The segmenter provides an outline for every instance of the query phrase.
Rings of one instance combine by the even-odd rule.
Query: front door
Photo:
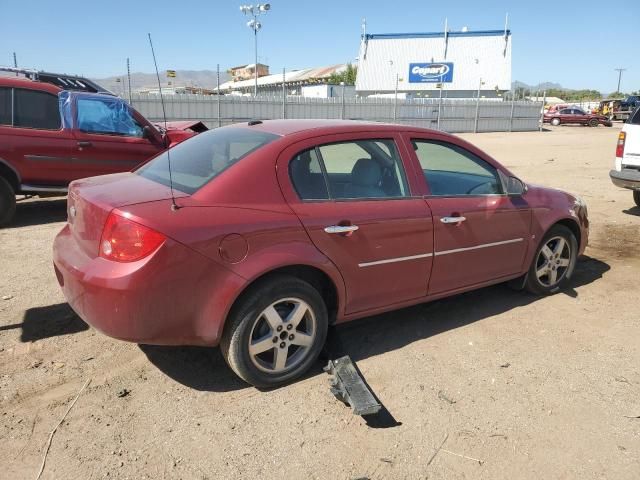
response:
[[[426,200],[432,210],[434,225],[434,260],[428,294],[439,294],[507,277],[521,271],[526,252],[532,212],[522,196],[509,196],[505,194],[500,174],[495,166],[464,148],[447,142],[416,138],[412,138],[411,143],[424,174],[429,190]]]
[[[163,150],[164,146],[156,144],[144,137],[142,125],[134,116],[127,104],[120,99],[106,96],[79,96],[76,101],[76,127],[75,131],[76,141],[74,160],[75,166],[71,180],[90,176],[129,171]]]
[[[403,163],[398,152],[396,140],[392,135],[384,136],[379,134],[359,134],[357,138],[341,135],[322,137],[295,144],[284,151],[278,161],[278,178],[286,198],[306,229],[315,246],[335,264],[343,276],[346,287],[346,314],[378,308],[426,296],[433,251],[432,219],[428,206],[421,197],[412,195]]]

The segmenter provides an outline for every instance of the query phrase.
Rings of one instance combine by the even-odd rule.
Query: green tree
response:
[[[354,67],[351,63],[347,64],[347,65],[345,70],[339,73],[334,72],[328,77],[328,83],[337,85],[343,82],[346,85],[355,85],[356,78],[357,74],[357,67]]]

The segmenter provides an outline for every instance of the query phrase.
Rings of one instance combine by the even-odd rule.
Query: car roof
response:
[[[448,135],[443,132],[408,125],[352,120],[316,119],[281,119],[279,120],[271,120],[255,121],[239,124],[235,124],[229,127],[243,127],[274,134],[280,136],[286,136],[318,130],[325,134],[373,131],[387,132],[412,131],[410,132],[420,131]]]
[[[0,86],[4,87],[21,88],[49,92],[47,93],[57,94],[63,90],[61,88],[52,84],[22,77],[0,76]]]

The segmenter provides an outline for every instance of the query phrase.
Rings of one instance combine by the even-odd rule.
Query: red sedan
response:
[[[458,137],[417,127],[341,121],[274,120],[224,127],[198,135],[160,155],[136,171],[78,180],[71,184],[68,203],[68,223],[54,241],[54,261],[57,278],[70,305],[88,324],[117,339],[149,344],[220,345],[230,367],[247,382],[261,387],[278,385],[300,376],[317,359],[330,325],[447,296],[509,280],[537,294],[555,293],[569,280],[588,239],[587,209],[582,200],[562,191],[525,184],[492,158]]]
[[[563,124],[576,124],[587,125],[591,127],[596,127],[601,124],[610,127],[612,126],[612,122],[605,116],[586,112],[580,108],[574,106],[550,111],[544,114],[543,118],[543,122],[556,126]]]

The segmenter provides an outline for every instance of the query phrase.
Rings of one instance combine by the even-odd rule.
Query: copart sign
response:
[[[447,62],[441,63],[411,63],[409,66],[409,83],[451,83],[453,80],[453,63]]]

